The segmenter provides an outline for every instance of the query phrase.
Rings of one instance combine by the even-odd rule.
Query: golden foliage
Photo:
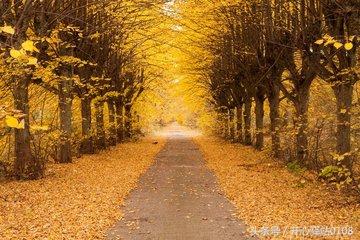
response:
[[[25,121],[23,120],[19,121],[17,118],[10,116],[6,116],[5,119],[6,125],[11,128],[22,129],[24,129]]]
[[[3,26],[5,27],[0,27],[0,33],[2,32],[12,35],[16,34],[15,33],[15,29],[13,27],[9,26]]]

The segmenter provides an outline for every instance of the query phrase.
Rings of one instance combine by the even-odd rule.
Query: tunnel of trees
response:
[[[135,126],[142,113],[133,108],[139,99],[153,89],[154,79],[161,78],[161,70],[153,67],[149,60],[152,53],[149,49],[159,48],[164,45],[171,47],[175,53],[181,55],[183,67],[193,79],[184,85],[191,90],[198,89],[201,94],[195,101],[203,102],[203,112],[195,114],[200,122],[200,115],[211,115],[211,132],[234,142],[253,146],[259,150],[269,150],[276,157],[298,165],[318,170],[326,177],[338,182],[349,184],[359,175],[357,159],[359,134],[359,58],[360,2],[356,0],[264,0],[238,1],[188,1],[175,4],[176,11],[163,10],[166,1],[80,0],[32,0],[18,1],[2,0],[0,4],[0,66],[1,108],[0,117],[4,123],[0,130],[1,150],[0,172],[17,179],[37,179],[43,176],[46,163],[51,159],[59,163],[70,163],[83,154],[93,154],[122,142],[135,138],[140,131]],[[152,30],[162,25],[163,21],[171,21],[171,32],[163,39],[148,43],[164,32]],[[328,107],[325,114],[309,115],[311,102]]]
[[[1,139],[5,144],[2,157],[7,158],[1,164],[2,169],[19,179],[37,179],[43,176],[45,164],[50,157],[60,163],[72,163],[73,157],[83,154],[92,154],[133,138],[132,122],[137,117],[133,115],[133,105],[146,88],[152,77],[147,71],[144,56],[138,49],[149,38],[140,34],[153,23],[152,18],[156,17],[152,12],[157,6],[155,2],[137,1],[107,1],[85,0],[73,1],[45,0],[9,1],[5,0],[0,2],[1,78],[1,117],[7,125],[1,129]]]
[[[215,124],[211,127],[217,134],[230,141],[254,146],[256,149],[270,151],[273,156],[284,159],[289,165],[306,167],[320,172],[320,176],[341,184],[353,184],[353,180],[358,178],[359,106],[358,85],[360,65],[359,60],[360,2],[349,0],[342,1],[332,0],[262,0],[258,1],[228,1],[215,8],[211,8],[211,17],[204,17],[212,21],[211,29],[201,30],[192,28],[192,22],[199,17],[194,10],[192,20],[184,23],[186,31],[194,31],[202,41],[195,41],[209,59],[195,69],[199,75],[198,81],[205,90],[203,93],[208,100],[207,110],[214,112]]]
[[[111,239],[112,234],[151,239],[194,236],[227,239],[257,236],[261,239],[316,238],[359,238],[360,160],[360,0],[0,0],[0,239]]]

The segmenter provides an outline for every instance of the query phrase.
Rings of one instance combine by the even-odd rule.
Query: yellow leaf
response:
[[[29,40],[26,41],[22,44],[22,48],[27,51],[33,52],[34,51],[38,52],[39,51],[35,46],[33,41]]]
[[[20,129],[24,129],[25,127],[25,121],[24,119],[19,122],[18,119],[12,116],[6,116],[5,121],[6,125],[11,128]]]
[[[16,59],[22,56],[23,54],[22,55],[21,51],[13,49],[11,49],[10,52],[10,56]]]
[[[327,40],[332,39],[334,38],[330,36],[331,35],[325,34],[323,37],[323,39]]]
[[[336,41],[332,39],[330,39],[326,41],[324,45],[325,46],[326,46],[336,43]]]
[[[32,128],[31,129],[35,131],[48,131],[49,129],[49,127],[47,126],[42,126],[34,125],[30,127]]]
[[[340,113],[344,114],[347,113],[347,109],[341,109]]]
[[[6,116],[5,121],[7,126],[11,128],[17,128],[19,124],[18,120],[17,119],[17,118],[10,116]]]
[[[19,129],[25,129],[25,120],[24,119],[22,120],[21,121],[16,128]]]
[[[316,44],[320,45],[324,43],[324,40],[322,39],[320,39],[316,41],[315,44]]]
[[[5,26],[1,28],[2,31],[9,34],[14,35],[15,33],[15,29],[13,27],[9,26]]]
[[[28,65],[36,65],[38,61],[38,59],[34,57],[29,57],[28,60]]]
[[[347,51],[351,50],[351,48],[352,50],[354,46],[353,45],[350,41],[348,44],[347,42],[344,46]]]
[[[340,49],[343,45],[343,44],[339,42],[335,42],[337,43],[334,43],[334,46],[336,49]]]

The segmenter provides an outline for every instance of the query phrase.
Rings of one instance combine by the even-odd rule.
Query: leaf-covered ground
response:
[[[46,178],[38,181],[0,183],[0,239],[49,239],[53,240],[60,239],[102,239],[105,232],[110,227],[121,217],[120,206],[126,196],[136,185],[140,175],[152,164],[155,156],[163,146],[163,140],[157,145],[152,144],[152,140],[148,139],[138,143],[127,143],[97,155],[84,157],[72,164],[66,165],[53,165],[49,166]]]
[[[196,141],[200,147],[209,166],[215,173],[226,195],[236,204],[240,218],[246,222],[250,231],[256,230],[259,235],[270,238],[275,237],[274,232],[266,232],[272,228],[281,227],[281,233],[277,238],[289,239],[295,232],[297,227],[302,228],[314,226],[325,227],[329,226],[342,227],[352,227],[355,233],[348,239],[360,239],[360,206],[354,201],[343,195],[331,192],[318,182],[314,176],[307,174],[301,176],[291,172],[282,164],[262,153],[257,152],[251,148],[229,143],[213,138],[198,137]],[[328,239],[338,239],[337,235]],[[301,239],[308,239],[308,236]]]

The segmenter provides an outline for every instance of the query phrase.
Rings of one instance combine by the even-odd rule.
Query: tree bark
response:
[[[81,145],[80,150],[82,154],[94,154],[95,152],[93,139],[93,135],[91,129],[92,122],[91,107],[91,98],[85,97],[81,100],[81,105],[82,125],[82,133],[83,137]]]
[[[296,117],[296,126],[297,130],[296,139],[296,145],[297,159],[300,163],[305,164],[308,154],[308,132],[307,134],[308,126],[308,111],[310,91],[310,85],[306,85],[301,87],[297,89],[297,94],[295,103]]]
[[[227,139],[228,135],[228,125],[227,112],[225,108],[223,107],[221,107],[218,112],[217,115],[219,126],[218,133],[221,138]]]
[[[32,152],[31,145],[29,106],[29,92],[28,88],[32,77],[28,75],[23,77],[17,76],[16,79],[11,79],[13,82],[12,90],[14,98],[14,108],[24,114],[24,117],[20,120],[24,122],[24,129],[14,129],[14,148],[15,152],[14,171],[15,177],[20,180],[34,180],[42,177],[44,172],[44,164],[40,158],[40,156],[34,156]],[[30,0],[26,2],[14,1],[2,1],[1,11],[2,24],[7,23],[16,23],[16,32],[10,41],[14,41],[16,48],[19,48],[26,38],[26,32],[30,24],[29,18],[31,18],[32,8]]]
[[[17,180],[26,179],[33,180],[42,177],[44,168],[42,163],[37,159],[33,155],[31,149],[31,145],[29,113],[29,104],[28,85],[26,80],[22,79],[18,79],[14,85],[13,89],[14,101],[14,105],[15,109],[21,111],[24,115],[23,119],[25,123],[24,129],[15,129],[15,152],[14,173]]]
[[[72,78],[74,73],[74,66],[70,63],[63,62],[59,69],[59,74],[61,78],[58,83],[59,93],[59,109],[60,131],[60,137],[59,152],[58,161],[61,163],[72,163],[72,151],[71,147],[72,129],[72,116],[73,86],[73,82]],[[70,43],[69,46],[67,44],[61,45],[59,52],[60,56],[74,56],[74,50],[72,44],[74,39],[72,35],[65,31],[59,31],[59,38],[66,43]]]
[[[109,145],[112,146],[116,146],[117,142],[117,138],[116,123],[116,115],[115,104],[113,100],[109,100],[108,102],[109,118]]]
[[[235,117],[234,114],[234,109],[228,109],[228,132],[229,138],[232,142],[235,138],[235,126],[234,121]]]
[[[263,91],[259,89],[255,95],[255,101],[256,105],[255,105],[256,125],[256,135],[255,148],[259,150],[262,150],[264,146],[264,107],[265,95]]]
[[[280,102],[280,91],[279,87],[274,84],[271,85],[269,89],[268,94],[268,98],[270,109],[270,126],[272,142],[272,151],[275,157],[278,158],[281,156],[280,133],[280,128],[279,124],[280,116],[279,112]]]
[[[236,141],[240,143],[242,143],[244,142],[243,123],[243,105],[241,104],[236,107]]]
[[[122,142],[124,139],[124,105],[122,99],[117,99],[115,103],[116,109],[116,126],[117,138],[118,142]]]
[[[248,99],[245,103],[244,119],[245,129],[245,142],[244,140],[245,145],[251,145],[252,143],[251,126],[251,117],[252,103],[251,99]]]
[[[59,156],[58,161],[61,163],[71,163],[72,161],[71,139],[72,135],[72,80],[64,79],[59,81],[59,111],[60,129],[61,133],[60,133]],[[68,78],[71,73],[67,72],[62,75]]]
[[[102,101],[98,101],[95,103],[96,119],[96,138],[97,146],[98,150],[105,150],[106,148],[106,139],[104,119],[104,102]]]
[[[126,140],[131,139],[132,135],[132,114],[131,109],[132,111],[132,105],[130,104],[126,104],[125,107],[125,138],[128,139]]]
[[[351,109],[353,97],[353,84],[349,82],[344,82],[344,81],[333,87],[333,90],[335,94],[337,103],[337,131],[336,135],[337,141],[337,152],[340,156],[344,156],[343,164],[350,170],[352,169],[351,145]]]

